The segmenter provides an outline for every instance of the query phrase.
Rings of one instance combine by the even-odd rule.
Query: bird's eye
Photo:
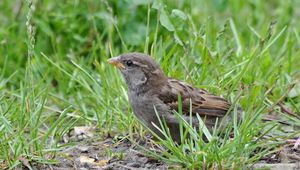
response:
[[[131,65],[132,67],[133,63],[131,60],[127,60],[126,63],[126,65],[130,67]]]

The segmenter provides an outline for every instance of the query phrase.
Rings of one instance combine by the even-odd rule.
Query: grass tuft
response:
[[[48,1],[29,0],[25,2],[18,0],[14,1],[2,0],[0,4],[0,121],[0,168],[31,168],[35,162],[50,164],[55,163],[55,157],[64,148],[70,146],[62,143],[62,139],[73,127],[84,125],[97,127],[101,137],[119,135],[128,136],[133,142],[137,134],[141,136],[148,132],[143,129],[134,116],[128,102],[126,87],[119,72],[106,63],[107,59],[125,52],[139,51],[151,54],[161,65],[167,76],[185,81],[196,87],[203,88],[216,95],[220,95],[241,106],[245,112],[244,121],[239,125],[235,120],[220,136],[216,125],[214,132],[209,132],[204,129],[199,132],[190,126],[190,122],[181,120],[181,112],[175,113],[181,121],[182,140],[188,141],[180,145],[175,144],[168,136],[167,128],[161,130],[165,133],[167,140],[160,140],[155,144],[160,150],[156,152],[146,151],[153,156],[166,162],[193,169],[210,167],[234,169],[257,162],[260,158],[279,150],[277,146],[293,136],[299,136],[299,129],[300,95],[299,91],[300,73],[300,42],[299,33],[300,27],[298,10],[300,3],[296,1],[279,0],[266,3],[259,1],[214,1],[180,0],[175,3],[163,0],[145,1],[71,1],[62,2],[58,0]],[[263,118],[268,114],[277,115],[281,121],[264,122]],[[292,132],[286,130],[280,122],[285,122],[292,128]],[[207,137],[209,141],[202,141],[203,136]],[[162,128],[164,124],[162,121],[158,128]],[[233,138],[230,131],[234,132]]]

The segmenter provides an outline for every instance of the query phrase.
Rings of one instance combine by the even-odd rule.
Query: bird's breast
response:
[[[168,112],[168,108],[161,103],[157,97],[153,96],[150,97],[148,94],[137,95],[137,94],[130,92],[129,93],[129,100],[132,106],[134,113],[138,119],[144,123],[145,125],[149,127],[152,126],[152,122],[156,124],[158,123],[158,122],[157,116],[155,112],[156,110],[159,115],[165,114],[164,113]]]

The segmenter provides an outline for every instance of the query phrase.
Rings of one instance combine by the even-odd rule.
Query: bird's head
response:
[[[128,54],[123,54],[117,57],[111,58],[107,62],[117,67],[121,72],[127,85],[130,90],[137,90],[135,89],[146,90],[154,86],[158,86],[167,81],[165,76],[159,64],[156,62],[149,56],[145,54],[139,53],[126,53]]]

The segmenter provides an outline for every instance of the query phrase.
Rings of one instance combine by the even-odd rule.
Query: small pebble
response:
[[[89,147],[90,146],[77,146],[76,148],[82,153],[88,153]]]
[[[139,168],[140,166],[140,164],[136,162],[131,162],[126,165],[129,167]]]

